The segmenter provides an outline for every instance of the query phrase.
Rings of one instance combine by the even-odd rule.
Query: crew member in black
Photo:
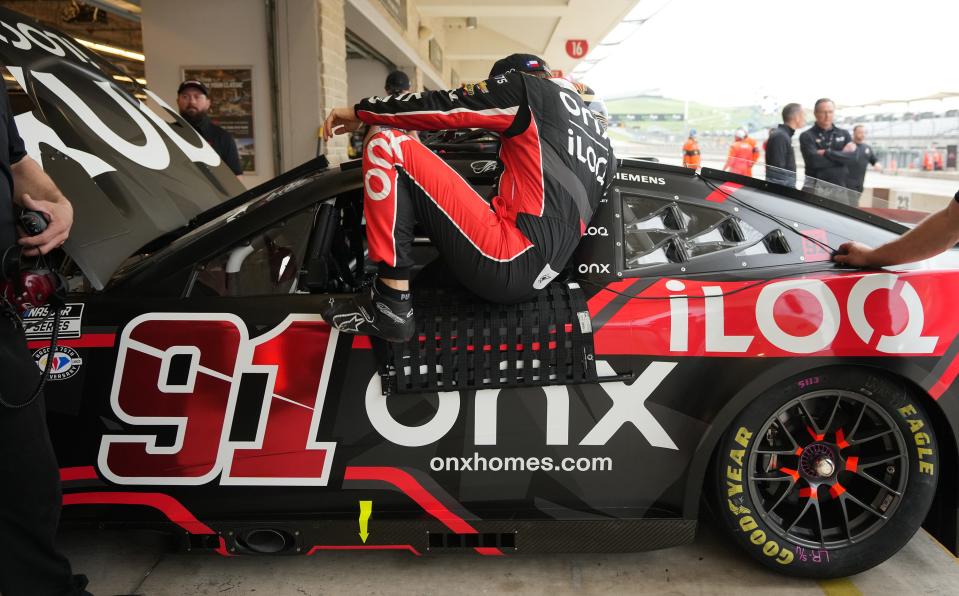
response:
[[[796,162],[792,139],[795,131],[805,126],[805,118],[804,111],[801,105],[797,103],[789,103],[782,110],[783,123],[770,133],[766,147],[766,180],[795,188],[796,182]]]
[[[54,547],[62,500],[59,470],[47,428],[45,407],[42,395],[30,404],[29,399],[38,386],[40,371],[27,348],[21,319],[13,306],[0,296],[0,397],[6,405],[0,405],[0,522],[0,592],[5,596],[64,596],[85,595],[86,577],[72,575],[69,561]],[[0,254],[16,249],[18,242],[25,255],[44,254],[62,245],[67,239],[73,220],[73,212],[70,204],[36,162],[27,156],[12,113],[5,86],[0,93],[0,244]],[[19,238],[14,222],[14,205],[43,213],[48,222],[48,229],[38,236]]]
[[[413,226],[417,222],[424,226],[460,283],[478,295],[494,302],[516,302],[532,297],[563,271],[614,176],[615,160],[605,128],[574,90],[548,80],[551,72],[540,57],[515,54],[495,63],[488,79],[456,89],[365,99],[354,107],[332,109],[323,128],[327,136],[357,129],[360,122],[409,130],[480,128],[501,133],[499,158],[503,165],[496,195],[489,204],[441,158],[400,130],[385,129],[372,136],[363,151],[364,205],[370,258],[378,264],[379,277],[369,292],[332,300],[323,317],[343,332],[373,334],[394,341],[406,341],[413,333],[409,288]]]
[[[855,145],[849,132],[833,125],[835,106],[831,99],[823,98],[816,101],[814,111],[816,121],[814,125],[800,135],[800,148],[804,161],[807,180],[803,188],[819,194],[838,196],[842,193],[832,193],[838,187],[846,187],[848,172],[847,165],[854,160]],[[818,187],[810,178],[829,183],[836,187]]]
[[[878,160],[871,146],[865,143],[865,127],[862,125],[856,125],[853,130],[853,141],[856,145],[855,159],[849,163],[847,167],[849,171],[847,185],[849,189],[862,193],[865,174],[868,165],[876,166]]]
[[[207,87],[199,80],[185,80],[179,85],[177,100],[180,115],[191,124],[212,147],[233,173],[239,176],[243,171],[235,141],[232,135],[222,128],[212,123],[208,114],[211,104]]]

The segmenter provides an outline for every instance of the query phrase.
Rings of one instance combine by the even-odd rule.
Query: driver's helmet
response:
[[[608,110],[606,105],[602,98],[598,96],[592,88],[584,83],[572,82],[571,85],[577,92],[587,108],[591,111],[600,123],[605,131],[608,125]]]

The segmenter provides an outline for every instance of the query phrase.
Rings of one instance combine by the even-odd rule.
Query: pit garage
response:
[[[21,239],[43,238],[66,213],[44,205],[47,176],[73,206],[69,236],[32,255],[29,243],[4,250],[0,291],[17,343],[2,368],[0,420],[6,415],[8,470],[36,456],[11,440],[16,418],[34,411],[49,431],[61,488],[48,508],[63,507],[55,546],[71,563],[75,594],[439,594],[464,588],[493,593],[773,593],[842,595],[956,591],[959,527],[957,432],[959,324],[947,285],[959,284],[957,248],[923,253],[908,241],[950,217],[955,160],[945,103],[927,112],[936,125],[874,142],[883,157],[936,138],[927,170],[885,166],[867,171],[864,190],[817,176],[811,157],[788,178],[772,176],[779,109],[713,107],[640,84],[625,96],[602,96],[603,65],[630,51],[658,20],[681,19],[681,0],[537,0],[466,3],[461,0],[8,0],[0,2],[0,63],[22,149],[10,143],[11,214]],[[328,317],[329,304],[352,297],[385,291],[373,208],[392,192],[370,183],[388,155],[389,184],[413,183],[481,254],[488,257],[445,199],[411,173],[419,150],[498,222],[538,172],[540,212],[512,212],[514,230],[562,197],[578,223],[575,241],[555,271],[549,260],[525,298],[501,302],[502,288],[467,289],[483,267],[450,260],[446,241],[418,210],[408,235],[411,287],[389,287],[409,300],[407,337],[358,332],[383,320],[361,308],[347,320]],[[41,595],[52,575],[34,573],[19,529],[8,534],[0,591],[4,596]],[[834,128],[818,101],[786,146],[805,158],[806,131],[831,144],[873,104],[824,100],[838,110]],[[908,263],[855,265],[853,241],[917,255]],[[847,172],[864,143],[851,137],[819,154]],[[377,129],[341,134],[330,110],[357,105],[351,117]],[[5,491],[43,495],[41,478],[13,473]],[[511,262],[541,241],[526,231],[521,251],[492,261]],[[491,65],[511,54],[521,55],[506,72],[490,74]],[[744,147],[760,156],[739,170],[733,154]],[[514,84],[523,90],[514,106],[502,99]],[[395,208],[390,233],[408,216]],[[948,92],[921,101],[949,102]]]

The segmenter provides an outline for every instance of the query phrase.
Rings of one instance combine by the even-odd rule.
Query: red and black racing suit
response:
[[[500,158],[503,168],[492,206],[443,160],[400,130],[383,130],[370,138],[363,155],[364,193],[369,253],[384,278],[409,279],[414,222],[422,224],[462,285],[485,299],[498,302],[513,302],[529,298],[558,275],[566,265],[614,176],[615,160],[606,133],[575,92],[546,80],[514,72],[451,91],[437,91],[364,99],[354,107],[358,118],[368,124],[415,130],[481,128],[501,133]]]

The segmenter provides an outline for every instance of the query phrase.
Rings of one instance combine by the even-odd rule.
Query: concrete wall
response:
[[[385,92],[384,88],[385,80],[389,72],[388,67],[381,62],[369,59],[352,59],[346,61],[348,89],[348,101],[351,106],[363,98],[374,96],[382,96]]]
[[[150,89],[172,105],[176,104],[176,90],[181,78],[181,68],[193,66],[251,66],[253,71],[254,134],[256,150],[256,174],[242,176],[241,180],[248,188],[274,177],[272,142],[273,123],[271,115],[268,65],[266,9],[263,2],[247,0],[204,0],[200,2],[189,0],[142,0],[142,29],[146,74]]]
[[[446,32],[441,19],[430,19],[422,17],[417,9],[415,0],[407,0],[407,25],[404,29],[383,6],[378,0],[346,0],[346,25],[367,43],[409,74],[416,88],[446,89],[450,87],[450,61],[445,59],[442,70],[435,69],[429,62],[428,47],[429,37],[420,38],[419,31],[421,24],[429,28],[441,47],[444,46]]]
[[[317,151],[317,131],[323,121],[324,116],[321,103],[319,47],[319,7],[316,0],[278,0],[277,5],[277,36],[279,127],[282,159],[281,170],[286,171],[315,156]]]

